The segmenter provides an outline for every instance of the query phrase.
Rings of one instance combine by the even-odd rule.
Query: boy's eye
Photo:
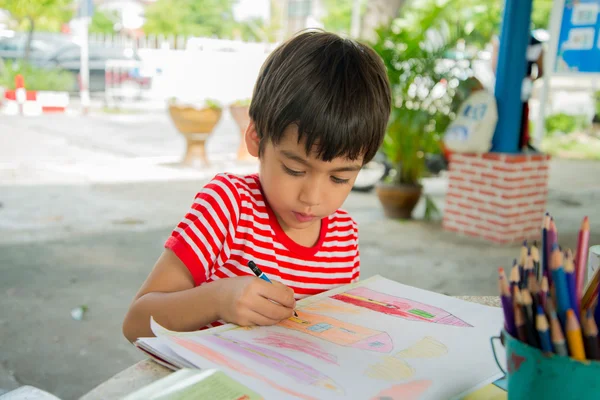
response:
[[[336,184],[345,184],[349,183],[349,179],[344,179],[333,176],[332,175],[331,180]]]
[[[288,174],[292,176],[300,176],[304,174],[304,172],[300,171],[298,171],[291,169],[286,166],[282,164],[284,171]]]

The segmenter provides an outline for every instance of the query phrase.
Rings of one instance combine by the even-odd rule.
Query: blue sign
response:
[[[559,74],[564,73],[600,73],[600,20],[599,16],[600,8],[600,0],[564,0],[557,44],[554,71]]]

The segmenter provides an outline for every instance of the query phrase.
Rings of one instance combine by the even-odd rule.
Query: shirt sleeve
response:
[[[230,248],[224,244],[233,240],[239,218],[240,196],[235,184],[226,174],[219,174],[212,179],[196,196],[190,208],[183,218],[172,232],[165,244],[165,248],[172,250],[186,266],[192,275],[196,286],[206,282],[213,273],[219,257],[226,257],[223,250]]]

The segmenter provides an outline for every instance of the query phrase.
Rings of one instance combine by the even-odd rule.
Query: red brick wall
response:
[[[443,229],[465,235],[482,238],[497,243],[511,243],[539,238],[544,214],[546,210],[546,202],[548,191],[549,155],[518,155],[494,153],[483,154],[452,154],[450,159],[449,178],[449,185],[446,197],[443,224]]]

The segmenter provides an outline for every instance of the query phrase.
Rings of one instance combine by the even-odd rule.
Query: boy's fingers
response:
[[[263,326],[268,326],[276,324],[281,320],[276,320],[266,317],[258,312],[252,311],[251,310],[252,314],[249,319],[254,325]]]
[[[293,290],[286,286],[274,280],[271,284],[263,285],[261,288],[260,294],[264,297],[268,299],[276,302],[286,307],[291,308],[295,308],[295,302]]]
[[[263,297],[259,297],[255,302],[252,307],[252,311],[256,312],[269,319],[278,322],[284,319],[291,317],[293,310],[280,304],[274,302]]]

